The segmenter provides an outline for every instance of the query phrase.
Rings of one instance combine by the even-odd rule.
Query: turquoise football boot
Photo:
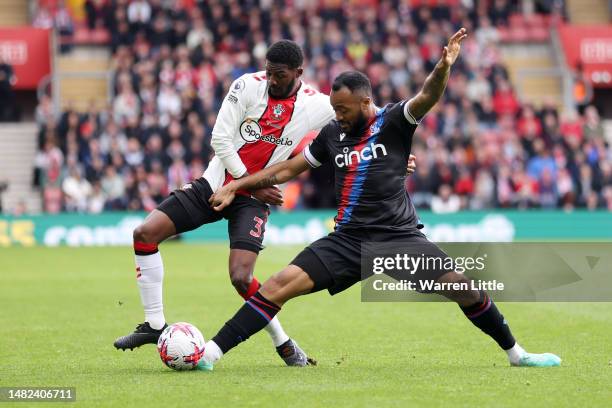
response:
[[[194,369],[198,371],[205,371],[212,372],[213,370],[213,364],[211,363],[206,362],[202,357],[198,362]]]
[[[560,366],[561,358],[556,355],[550,353],[536,354],[526,352],[522,355],[517,363],[511,365],[522,367],[551,367]]]

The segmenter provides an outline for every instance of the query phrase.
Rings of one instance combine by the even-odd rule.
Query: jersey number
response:
[[[260,238],[262,232],[261,228],[264,222],[265,221],[260,218],[256,216],[254,218],[255,224],[254,229],[250,231],[250,235],[256,238]]]

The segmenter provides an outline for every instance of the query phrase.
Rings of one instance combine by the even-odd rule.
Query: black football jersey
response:
[[[317,167],[329,160],[335,171],[335,192],[338,208],[336,219],[336,230],[344,230],[354,228],[408,229],[417,228],[418,220],[414,207],[405,188],[406,168],[411,148],[413,135],[418,123],[407,110],[406,101],[394,104],[390,104],[378,110],[375,116],[362,128],[346,134],[335,120],[324,127],[316,138],[303,152],[304,157],[312,167]]]

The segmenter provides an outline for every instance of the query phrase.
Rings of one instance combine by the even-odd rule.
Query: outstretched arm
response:
[[[467,30],[462,28],[449,39],[448,45],[443,48],[442,57],[433,70],[426,79],[420,92],[408,102],[408,108],[411,115],[418,120],[422,118],[440,99],[446,87],[450,72],[450,68],[454,63],[459,55],[461,42],[467,37]]]
[[[213,194],[209,201],[211,205],[216,211],[220,211],[231,203],[235,196],[235,192],[239,190],[248,190],[259,189],[283,183],[295,177],[304,171],[310,168],[310,166],[302,154],[298,154],[293,158],[274,165],[260,171],[254,174],[232,181]]]

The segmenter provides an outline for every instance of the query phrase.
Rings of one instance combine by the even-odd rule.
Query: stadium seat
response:
[[[86,44],[89,42],[90,38],[90,33],[88,29],[84,27],[80,27],[76,29],[74,34],[72,40],[73,43],[78,45],[82,44]]]
[[[523,14],[519,13],[516,13],[509,16],[509,20],[508,21],[511,28],[522,28],[527,25],[526,24],[525,18]]]
[[[92,44],[100,45],[109,44],[111,40],[111,36],[109,31],[103,28],[98,28],[91,31],[91,40]]]
[[[530,37],[531,41],[538,42],[544,42],[548,41],[550,37],[550,33],[548,28],[540,26],[540,27],[535,26],[528,29],[529,39]]]
[[[509,35],[509,37],[510,41],[515,42],[526,42],[529,38],[528,32],[525,28],[524,26],[518,27],[514,27],[510,28]]]
[[[500,40],[502,43],[506,43],[511,41],[510,29],[506,27],[499,27],[498,30]]]
[[[542,15],[541,14],[537,14],[533,13],[535,14],[529,14],[525,16],[525,20],[524,20],[527,26],[535,28],[536,27],[545,27],[545,23],[546,23]]]

